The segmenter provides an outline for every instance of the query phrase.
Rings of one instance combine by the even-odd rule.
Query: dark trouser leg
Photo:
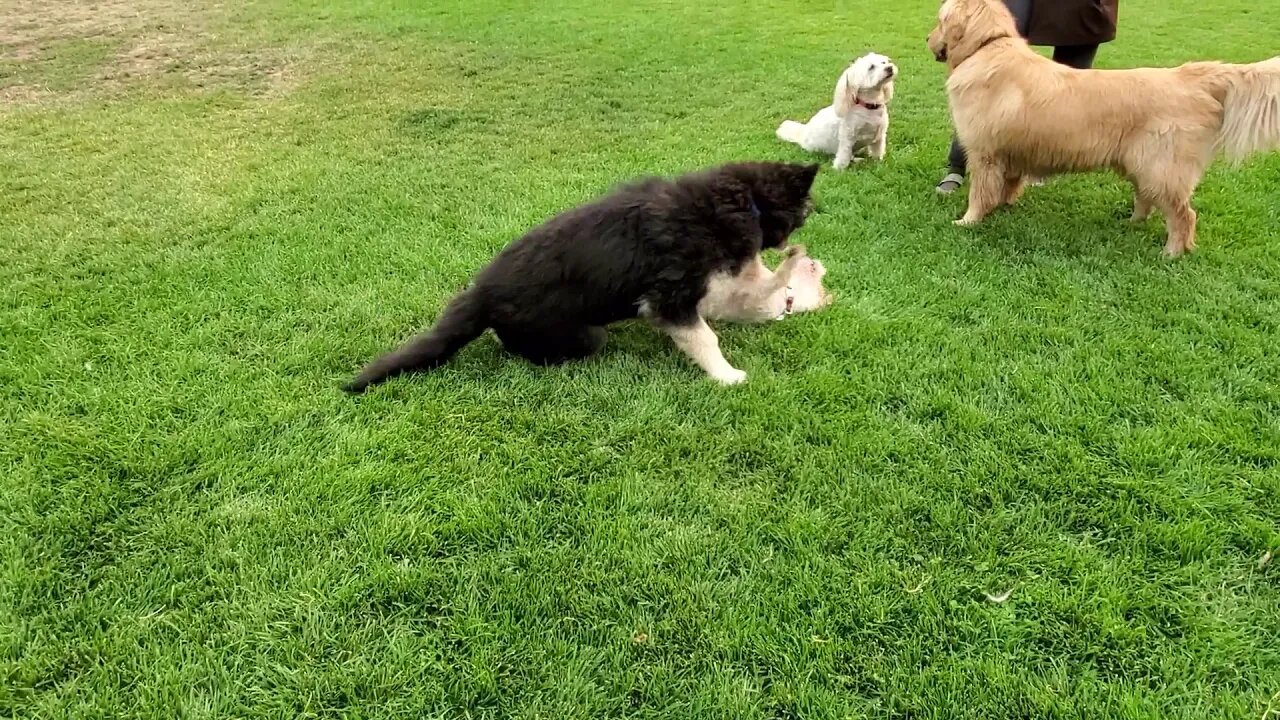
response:
[[[1031,12],[1032,0],[1004,0],[1006,5],[1010,12],[1014,17],[1018,33],[1023,37],[1027,36]]]
[[[1099,47],[1096,43],[1088,45],[1060,46],[1054,48],[1053,57],[1054,61],[1067,66],[1078,69],[1091,69]]]
[[[953,135],[952,141],[949,154],[949,172],[965,175],[966,171],[967,160],[965,151],[957,137]]]

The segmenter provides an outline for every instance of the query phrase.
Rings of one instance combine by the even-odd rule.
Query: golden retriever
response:
[[[1154,207],[1164,213],[1167,229],[1166,256],[1174,257],[1195,248],[1196,214],[1189,201],[1207,166],[1220,153],[1237,162],[1254,153],[1280,148],[1280,57],[1252,64],[1193,62],[1178,67],[1117,70],[1078,70],[1058,64],[1033,51],[1019,35],[1013,18],[1001,0],[944,0],[927,43],[936,58],[948,67],[947,93],[957,135],[967,152],[972,176],[967,212],[956,224],[973,226],[999,205],[1013,203],[1022,191],[1025,177],[1111,168],[1132,182],[1136,191],[1132,221],[1144,221]]]

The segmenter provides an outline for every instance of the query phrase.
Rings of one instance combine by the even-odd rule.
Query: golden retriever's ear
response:
[[[948,0],[942,6],[939,16],[939,23],[946,52],[949,58],[961,55],[961,49],[965,39],[968,14],[963,8],[957,8],[958,0]]]

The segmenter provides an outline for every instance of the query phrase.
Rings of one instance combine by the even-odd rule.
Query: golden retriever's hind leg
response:
[[[968,207],[964,216],[954,224],[964,226],[970,226],[981,222],[990,212],[1001,204],[1005,197],[1005,181],[1003,171],[995,164],[988,162],[971,163],[971,180]]]
[[[1164,250],[1164,256],[1171,258],[1175,258],[1196,248],[1195,235],[1197,220],[1197,215],[1185,198],[1163,204],[1162,209],[1166,217],[1167,241]]]
[[[1142,166],[1136,180],[1139,196],[1146,195],[1151,202],[1165,217],[1167,235],[1164,256],[1173,258],[1195,249],[1197,215],[1189,203],[1210,159],[1203,149],[1203,143],[1174,148],[1173,157],[1164,162]]]
[[[1183,239],[1183,250],[1186,252],[1193,252],[1197,249],[1196,237],[1196,233],[1198,221],[1198,217],[1195,211],[1188,206],[1187,211],[1189,215],[1189,224]]]
[[[1027,182],[1025,176],[1017,176],[1013,177],[1006,177],[1005,182],[1003,204],[1008,205],[1013,205],[1022,195],[1025,189]]]

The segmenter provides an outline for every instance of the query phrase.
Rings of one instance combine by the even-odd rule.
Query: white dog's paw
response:
[[[721,385],[729,386],[736,385],[746,382],[747,378],[747,372],[730,367],[713,375],[711,378]]]
[[[836,170],[843,170],[847,168],[850,163],[850,159],[846,158],[836,158],[833,162],[833,168]]]
[[[966,217],[961,217],[963,218],[953,221],[954,225],[962,227],[971,227],[978,224],[979,220]]]

